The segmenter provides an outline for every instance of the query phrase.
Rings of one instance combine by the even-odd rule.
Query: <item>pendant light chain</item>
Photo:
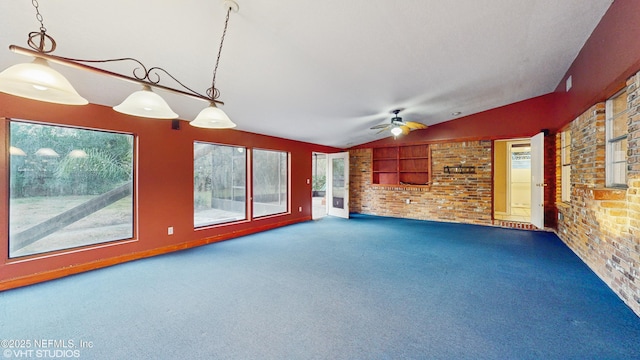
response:
[[[47,29],[44,25],[43,21],[43,17],[39,11],[39,4],[37,0],[32,0],[32,4],[36,11],[36,18],[40,25],[39,32],[29,32],[27,44],[33,49],[41,53],[49,53],[54,51],[56,47],[56,43],[54,39],[50,36],[46,34]],[[47,41],[51,42],[48,49],[47,47]]]
[[[36,17],[37,21],[41,24],[40,29],[40,31],[45,32],[46,32],[46,28],[43,23],[43,18],[40,12],[39,11],[39,4],[37,0],[32,0],[32,4],[33,6],[36,10]]]
[[[215,83],[217,71],[219,64],[224,41],[226,34],[231,11],[232,9],[230,6],[227,11],[224,28],[221,38],[220,45],[213,73],[212,84],[211,88],[207,89],[207,94],[210,98],[214,100],[218,98],[220,94],[219,90],[215,87]],[[37,0],[32,0],[35,1]]]

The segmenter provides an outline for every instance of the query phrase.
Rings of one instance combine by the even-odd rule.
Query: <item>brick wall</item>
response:
[[[629,223],[629,233],[631,242],[629,251],[632,262],[630,265],[632,277],[630,280],[629,293],[635,292],[632,296],[635,303],[632,307],[636,313],[640,315],[640,276],[640,72],[629,80],[627,90],[629,95],[630,109],[628,127],[629,131],[628,142],[628,182],[627,199]]]
[[[605,103],[598,103],[577,118],[569,126],[572,135],[571,148],[571,197],[569,203],[562,203],[560,191],[556,191],[556,204],[561,217],[558,221],[557,233],[562,240],[640,316],[640,125],[639,72],[627,82],[629,109],[628,189],[611,189],[605,187]],[[556,183],[559,188],[561,172],[558,167]],[[559,133],[556,145],[557,152],[560,153]]]
[[[432,185],[428,188],[400,186],[371,185],[371,149],[358,149],[350,151],[350,211],[360,213],[385,216],[490,225],[492,221],[492,167],[492,152],[491,141],[468,141],[464,142],[431,144],[432,168]],[[476,166],[475,174],[448,174],[444,172],[444,166],[458,166],[464,160],[466,166]],[[405,203],[408,198],[412,203]]]
[[[545,138],[545,178],[548,185],[545,191],[545,225],[556,230],[561,239],[640,316],[640,72],[627,81],[629,112],[628,189],[609,189],[605,187],[605,103],[597,103],[571,123],[571,173],[570,202],[561,203],[560,134]],[[432,144],[432,186],[428,188],[400,186],[380,186],[371,184],[371,149],[350,150],[350,211],[375,215],[492,225],[492,153],[491,140]],[[445,174],[442,167],[459,164],[464,159],[467,165],[476,165],[476,174]]]

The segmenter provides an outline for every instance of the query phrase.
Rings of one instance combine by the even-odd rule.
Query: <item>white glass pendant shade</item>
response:
[[[41,148],[36,151],[35,155],[43,157],[59,157],[59,154],[54,150],[50,148]]]
[[[190,125],[197,127],[203,128],[220,129],[228,128],[232,128],[237,125],[231,121],[224,111],[216,107],[215,103],[211,103],[211,105],[200,112],[194,120],[190,122]]]
[[[78,93],[64,76],[49,66],[48,62],[42,58],[36,57],[33,62],[17,64],[6,69],[0,73],[0,91],[12,95],[39,101],[69,105],[85,105],[89,102]]]
[[[74,149],[67,155],[71,158],[87,158],[88,156],[88,155],[84,150],[80,149]]]
[[[403,133],[402,128],[398,126],[394,126],[391,130],[391,134],[392,132],[393,136],[397,136]]]
[[[130,95],[119,105],[112,107],[116,111],[126,114],[140,117],[162,119],[176,119],[179,115],[172,111],[172,110],[163,98],[153,92],[149,86],[145,85],[142,90],[134,92]]]
[[[10,146],[10,155],[13,156],[27,156],[27,155],[22,149],[12,146]]]

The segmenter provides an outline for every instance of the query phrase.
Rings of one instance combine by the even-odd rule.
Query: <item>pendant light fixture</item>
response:
[[[16,53],[32,56],[36,59],[32,63],[18,64],[10,67],[0,73],[0,91],[12,95],[52,103],[72,105],[81,105],[88,104],[87,100],[78,94],[66,78],[49,66],[49,62],[55,63],[139,84],[143,89],[130,95],[120,104],[112,108],[116,111],[133,116],[161,119],[175,119],[179,117],[157,93],[153,92],[152,87],[194,98],[207,101],[210,105],[202,110],[190,124],[197,127],[217,129],[224,128],[231,128],[236,126],[218,106],[224,104],[219,98],[220,92],[215,86],[215,80],[231,11],[237,12],[240,8],[235,0],[224,0],[224,5],[227,11],[223,31],[213,74],[212,84],[204,95],[186,86],[163,68],[157,67],[148,68],[138,60],[133,58],[123,58],[99,60],[86,60],[63,57],[50,54],[56,47],[56,41],[47,34],[37,0],[31,0],[36,12],[36,18],[40,23],[39,31],[30,33],[27,43],[32,50],[13,45],[9,49]],[[87,65],[89,63],[103,63],[133,61],[138,65],[132,72],[132,77]],[[165,74],[183,89],[178,89],[160,84],[160,74]],[[172,128],[180,128],[173,124]]]
[[[212,102],[210,106],[202,110],[193,121],[190,122],[190,125],[196,127],[217,129],[228,128],[232,128],[236,126],[223,111],[216,106],[215,102]]]
[[[89,102],[79,95],[67,79],[61,74],[49,66],[48,62],[36,53],[33,62],[13,65],[0,73],[0,91],[12,95],[35,100],[59,104],[72,105],[85,105]],[[42,55],[55,51],[56,41],[46,33],[42,17],[39,11],[37,0],[33,0],[33,5],[36,10],[36,18],[40,23],[40,31],[28,33],[28,45]]]
[[[119,105],[112,107],[115,111],[126,114],[141,117],[161,119],[173,119],[178,118],[178,114],[172,111],[170,107],[162,97],[152,91],[149,85],[143,85],[143,89],[135,92],[130,95]]]
[[[193,121],[190,122],[190,125],[203,128],[232,128],[237,125],[231,121],[224,111],[217,107],[215,101],[219,96],[219,91],[215,86],[216,75],[225,38],[228,25],[230,12],[233,10],[237,12],[238,10],[238,4],[232,0],[225,1],[225,6],[227,6],[227,12],[223,31],[217,56],[212,78],[212,86],[207,90],[207,94],[211,99],[210,106],[202,110]]]

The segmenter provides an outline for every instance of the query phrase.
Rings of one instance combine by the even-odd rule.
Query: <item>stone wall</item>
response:
[[[628,189],[614,189],[605,187],[605,103],[596,104],[568,125],[572,135],[571,146],[571,175],[570,200],[567,204],[561,201],[560,191],[556,191],[556,202],[559,214],[557,233],[562,240],[640,316],[640,128],[640,104],[639,93],[640,75],[636,74],[627,83],[627,92],[629,104],[629,114]],[[556,144],[557,154],[561,151],[558,133]],[[560,184],[561,172],[558,167],[556,185]]]
[[[372,149],[358,149],[350,151],[350,211],[364,214],[408,218],[490,225],[492,221],[492,150],[491,141],[467,141],[459,142],[431,144],[432,168],[431,187],[372,185],[371,163]],[[443,167],[460,165],[462,160],[465,166],[475,166],[475,174],[447,174]]]

